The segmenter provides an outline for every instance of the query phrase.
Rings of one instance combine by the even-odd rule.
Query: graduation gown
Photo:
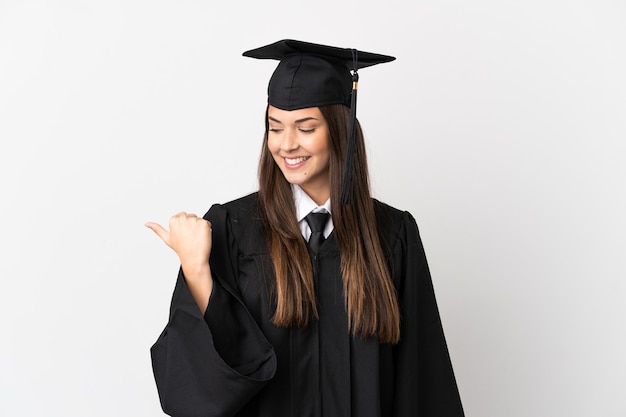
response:
[[[382,344],[374,337],[363,339],[349,335],[340,271],[340,253],[332,232],[313,260],[320,318],[304,329],[276,327],[271,320],[275,307],[271,289],[274,278],[272,263],[263,237],[255,193],[223,205],[214,205],[204,217],[212,223],[213,241],[210,263],[215,285],[204,317],[195,303],[181,273],[178,277],[171,304],[169,322],[151,350],[153,369],[161,404],[165,413],[175,417],[216,416],[261,417],[455,417],[464,416],[440,320],[428,267],[416,223],[411,215],[374,200],[376,217],[382,245],[398,295],[401,312],[401,341],[397,344]]]

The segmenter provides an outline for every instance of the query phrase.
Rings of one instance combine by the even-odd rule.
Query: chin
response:
[[[290,175],[286,175],[283,171],[283,175],[287,182],[291,183],[289,184],[299,185],[303,184],[305,181],[301,178],[296,177],[298,176]]]
[[[301,186],[306,183],[305,182],[300,180],[290,178],[286,177],[287,182],[288,182],[293,185],[296,185]]]

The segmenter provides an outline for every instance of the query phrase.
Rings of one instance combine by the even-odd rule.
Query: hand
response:
[[[171,248],[176,252],[179,257],[184,276],[190,291],[202,314],[205,314],[213,287],[213,281],[208,261],[212,246],[212,235],[210,222],[193,214],[182,212],[171,217],[169,224],[169,232],[157,223],[149,222],[144,225],[152,230]]]
[[[154,222],[149,222],[144,225],[152,230],[171,248],[175,251],[179,258],[186,277],[190,278],[204,271],[208,268],[208,261],[212,246],[212,241],[211,226],[210,222],[193,214],[181,212],[171,217],[169,224],[169,232],[159,224]]]

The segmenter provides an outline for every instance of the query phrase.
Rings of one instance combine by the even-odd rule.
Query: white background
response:
[[[256,166],[262,138],[266,85],[276,63],[243,58],[242,52],[286,37],[394,55],[397,61],[360,71],[359,117],[366,132],[375,197],[415,214],[424,240],[466,415],[478,417],[626,416],[626,263],[626,5],[622,0],[426,1],[280,1],[254,2],[182,0],[20,1],[0,0],[0,391],[2,416],[161,416],[148,351],[165,324],[179,261],[142,223],[151,220],[166,224],[170,215],[182,210],[203,214],[213,202],[226,202],[256,189]]]

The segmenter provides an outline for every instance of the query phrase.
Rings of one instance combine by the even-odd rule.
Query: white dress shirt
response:
[[[308,241],[311,234],[310,227],[304,218],[311,212],[327,212],[331,214],[331,216],[325,226],[323,234],[326,239],[334,229],[332,218],[330,199],[327,200],[323,205],[319,206],[314,202],[308,194],[297,185],[293,184],[291,186],[296,210],[296,214],[300,229],[303,236]]]

